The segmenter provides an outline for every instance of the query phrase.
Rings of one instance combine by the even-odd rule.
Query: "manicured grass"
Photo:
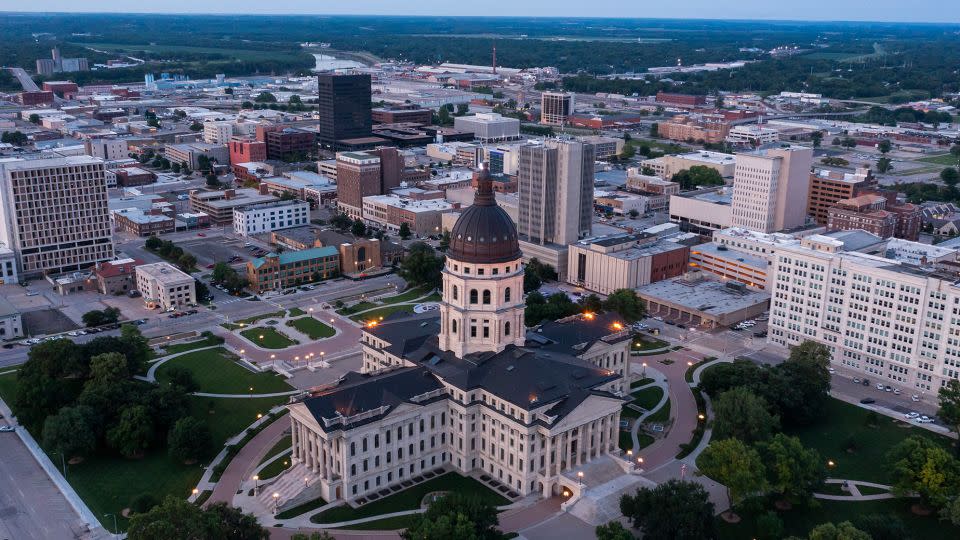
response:
[[[503,497],[476,480],[450,472],[418,484],[398,493],[389,496],[369,503],[357,509],[346,506],[340,506],[326,510],[311,517],[311,521],[315,523],[335,523],[407,510],[418,509],[423,498],[429,493],[437,491],[445,491],[474,494],[494,506],[509,504],[509,500]]]
[[[267,480],[275,477],[290,467],[290,456],[288,455],[274,461],[260,471],[259,475],[262,480]]]
[[[650,423],[660,423],[667,422],[670,417],[670,413],[671,403],[669,398],[662,407],[652,414],[645,419],[645,422]]]
[[[249,341],[267,349],[282,349],[294,345],[298,343],[275,329],[266,325],[265,327],[256,327],[241,331],[240,334]]]
[[[282,397],[276,398],[231,399],[213,398],[206,398],[194,396],[190,398],[191,404],[191,415],[206,422],[210,428],[215,447],[219,448],[230,438],[238,434],[256,421],[258,414],[266,415],[270,409],[280,404],[287,402],[287,398]],[[282,419],[275,421],[286,421]]]
[[[377,307],[377,304],[370,302],[364,301],[356,304],[352,306],[347,307],[337,310],[337,313],[343,315],[351,315],[358,312]]]
[[[659,339],[647,336],[637,336],[633,341],[631,346],[633,351],[638,352],[660,349],[668,346],[668,343]]]
[[[632,437],[630,432],[626,431],[619,431],[619,448],[625,451],[632,449]]]
[[[639,446],[636,448],[634,448],[635,451],[646,447],[650,445],[655,441],[654,437],[642,432],[638,432],[638,440]]]
[[[943,154],[932,156],[928,156],[917,159],[915,161],[927,163],[931,163],[946,166],[957,166],[958,158],[949,153]]]
[[[394,313],[400,312],[413,313],[413,305],[389,305],[375,310],[360,314],[351,316],[351,319],[358,322],[377,321]]]
[[[292,444],[292,439],[290,435],[286,435],[279,440],[271,449],[267,451],[265,455],[258,465],[261,465],[272,457],[283,451],[291,448]]]
[[[953,453],[948,439],[919,427],[914,426],[880,415],[876,415],[874,427],[867,426],[871,411],[831,398],[816,425],[804,427],[788,427],[783,431],[800,438],[805,447],[816,449],[824,460],[833,460],[836,465],[828,472],[831,477],[875,482],[889,484],[891,480],[891,468],[885,457],[890,449],[905,438],[914,435],[925,437],[942,445]],[[846,452],[850,442],[856,443],[856,451],[852,453]]]
[[[291,309],[288,312],[288,316],[291,317],[296,317],[301,316],[307,314],[300,308],[296,307]]]
[[[218,336],[211,336],[200,340],[186,343],[177,343],[162,347],[164,356],[192,350],[200,348],[208,347],[222,344],[224,340]]]
[[[960,527],[952,526],[947,521],[940,521],[935,514],[927,517],[917,516],[910,511],[911,500],[899,499],[860,502],[819,500],[817,508],[795,507],[791,510],[778,513],[784,523],[783,537],[796,536],[806,538],[810,530],[820,524],[827,522],[837,523],[854,519],[858,516],[873,514],[895,516],[901,519],[911,533],[913,539],[937,539],[960,538]],[[757,538],[756,518],[760,514],[767,512],[773,505],[766,505],[761,512],[737,511],[743,520],[737,524],[730,524],[721,519],[717,518],[719,537],[723,540],[737,540]]]
[[[233,355],[222,348],[218,348],[188,353],[170,360],[157,369],[157,380],[165,383],[170,368],[176,366],[190,370],[201,392],[229,394],[262,394],[284,392],[294,389],[280,376],[271,372],[255,373],[235,362]]]
[[[417,515],[407,515],[381,519],[350,526],[341,527],[341,529],[348,530],[392,530],[403,529],[411,527],[417,518]]]
[[[299,516],[309,511],[311,511],[321,507],[328,503],[323,498],[318,498],[313,500],[283,511],[277,514],[275,518],[282,519],[287,519]]]
[[[716,360],[716,357],[708,356],[696,363],[691,366],[689,366],[685,373],[685,378],[686,382],[691,383],[693,382],[693,375],[696,370],[700,365]]]
[[[410,302],[423,296],[430,292],[431,288],[426,286],[420,286],[408,290],[400,294],[382,299],[381,302],[386,305],[406,302]]]
[[[634,419],[639,417],[641,413],[629,407],[623,406],[621,413],[621,419]]]
[[[647,410],[653,409],[660,401],[664,394],[664,392],[662,388],[655,386],[630,394],[634,397],[632,403],[641,407]]]
[[[632,389],[640,387],[651,383],[654,382],[654,379],[648,377],[637,381],[635,381],[630,384],[630,388]]]
[[[295,328],[301,332],[308,335],[312,339],[323,339],[335,335],[335,329],[325,324],[310,316],[286,322],[286,325]]]
[[[261,320],[273,318],[277,318],[284,317],[286,313],[286,310],[282,310],[274,312],[267,313],[250,317],[248,318],[235,321],[235,323],[240,324],[249,325]]]

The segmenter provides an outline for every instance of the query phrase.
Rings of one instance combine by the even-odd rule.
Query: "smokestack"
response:
[[[496,50],[495,41],[493,45],[492,58],[492,63],[493,73],[495,76],[497,72],[496,67]]]

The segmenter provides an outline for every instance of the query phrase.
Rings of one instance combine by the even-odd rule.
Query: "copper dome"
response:
[[[484,168],[474,173],[474,182],[477,188],[473,205],[462,213],[450,234],[449,257],[458,261],[483,264],[507,262],[521,258],[517,230],[507,213],[496,204],[489,172]]]

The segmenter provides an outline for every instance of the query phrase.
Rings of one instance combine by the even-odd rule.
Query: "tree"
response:
[[[872,540],[870,535],[858,529],[848,520],[837,525],[829,522],[819,525],[812,530],[809,535],[809,540]]]
[[[779,427],[779,418],[769,413],[769,405],[763,398],[759,397],[746,387],[736,387],[721,394],[715,404],[714,436],[716,439],[735,438],[747,443],[751,443],[765,440]]]
[[[177,259],[177,264],[180,269],[188,273],[193,270],[197,262],[196,257],[189,253],[185,253]]]
[[[542,282],[555,281],[558,277],[556,270],[551,265],[541,262],[538,258],[534,257],[525,266],[525,273],[531,273],[537,276]]]
[[[941,509],[940,515],[941,519],[948,521],[956,526],[960,526],[960,497],[956,497]],[[874,535],[875,540],[886,540],[887,536],[881,539]],[[897,538],[904,538],[905,536],[896,537],[888,536],[893,540]]]
[[[732,508],[746,499],[761,493],[767,488],[763,465],[758,452],[737,439],[724,439],[711,442],[700,456],[698,460],[698,465],[702,473],[725,486]]]
[[[40,122],[40,118],[39,114],[35,113],[33,113],[28,116],[30,122],[38,125]]]
[[[830,374],[828,370],[831,356],[830,349],[825,345],[808,340],[795,347],[791,351],[787,361],[774,368],[775,375],[783,382],[780,386],[765,393],[760,393],[770,401],[778,405],[781,419],[785,422],[802,425],[807,425],[819,418],[829,398],[830,384]],[[777,399],[770,399],[772,394]]]
[[[213,188],[218,188],[221,184],[219,179],[216,174],[211,173],[206,175],[205,180],[207,186]]]
[[[469,110],[469,104],[465,103],[460,103],[458,104],[457,105],[457,109],[456,116],[462,116],[466,115]]]
[[[330,535],[330,533],[326,531],[315,531],[309,534],[303,533],[296,533],[291,536],[291,540],[334,540],[334,537]]]
[[[340,231],[343,232],[349,229],[354,222],[344,213],[336,213],[330,220],[330,224],[336,228]]]
[[[441,273],[444,263],[443,259],[437,256],[435,250],[425,242],[415,242],[410,246],[407,254],[401,263],[398,271],[399,275],[412,284],[439,287],[441,279]]]
[[[212,271],[211,276],[211,280],[215,283],[222,284],[227,278],[231,271],[236,272],[229,265],[223,262],[216,262]]]
[[[649,129],[649,136],[652,138],[659,138],[658,124],[656,123],[652,123]]]
[[[811,140],[814,148],[818,148],[821,146],[823,137],[823,131],[814,131],[811,135]]]
[[[859,515],[854,518],[852,523],[858,529],[870,535],[873,540],[901,540],[910,538],[911,534],[901,519],[894,515],[884,514],[868,514],[866,515]]]
[[[810,501],[814,489],[821,484],[826,475],[821,457],[815,449],[806,449],[798,438],[777,433],[770,441],[758,443],[757,448],[767,468],[767,478],[771,489],[787,500],[794,502]]]
[[[118,384],[127,379],[130,375],[127,364],[127,359],[123,354],[115,352],[98,354],[90,359],[90,374],[87,384],[107,386]]]
[[[171,428],[167,436],[168,454],[176,461],[189,464],[197,461],[207,456],[212,446],[212,435],[206,424],[190,416],[179,419]]]
[[[634,540],[635,536],[618,521],[612,521],[604,525],[600,525],[595,528],[595,535],[597,540]]]
[[[834,146],[840,146],[842,145],[842,141],[839,137],[835,137],[832,141],[831,145],[832,144]]]
[[[603,308],[607,311],[618,313],[626,322],[634,322],[643,318],[646,311],[645,305],[633,289],[618,289],[611,293],[603,304]]]
[[[355,238],[361,238],[366,236],[367,232],[367,228],[362,219],[356,218],[353,222],[351,228],[351,232]]]
[[[701,165],[696,165],[687,169],[681,170],[672,176],[671,181],[681,184],[681,189],[686,190],[694,189],[699,186],[722,185],[725,183],[719,172],[713,168]]]
[[[194,377],[192,371],[184,367],[178,366],[170,366],[164,370],[168,384],[178,388],[187,393],[192,393],[199,390],[199,386]]]
[[[254,101],[257,103],[276,103],[277,101],[275,95],[269,92],[264,91],[257,95]]]
[[[416,518],[411,526],[400,535],[407,540],[444,540],[453,538],[471,540],[500,540],[506,536],[497,529],[498,522],[496,509],[487,502],[473,494],[449,493],[431,503],[425,512]]]
[[[946,188],[953,190],[956,186],[960,178],[960,174],[956,168],[952,167],[948,167],[943,169],[940,173],[940,178],[943,183],[948,187]]]
[[[960,380],[956,379],[950,379],[946,384],[939,389],[938,393],[939,409],[937,414],[943,422],[953,427],[954,431],[960,432]],[[957,451],[960,452],[960,445],[957,445]]]
[[[199,539],[208,537],[208,532],[202,509],[184,499],[170,495],[166,497],[160,505],[155,506],[146,513],[136,514],[131,518],[127,536],[131,540]]]
[[[444,230],[441,236],[439,243],[439,250],[445,252],[449,247],[450,242],[451,238],[450,237],[450,233],[448,230]]]
[[[58,411],[63,407],[74,403],[81,389],[75,380],[86,376],[86,367],[80,347],[66,339],[56,339],[33,346],[29,351],[27,361],[22,365],[17,373],[17,391],[14,402],[19,422],[35,433],[43,427],[44,420]]]
[[[628,215],[632,218],[636,219],[639,215],[639,212],[635,209],[631,209],[628,213]]]
[[[883,139],[878,143],[877,147],[880,152],[885,155],[892,149],[892,145],[891,141],[887,139]]]
[[[441,126],[449,125],[453,123],[453,121],[450,115],[450,110],[442,105],[438,110],[434,118],[434,123],[435,123]]]
[[[18,130],[11,132],[3,132],[2,136],[0,136],[0,142],[10,144],[17,146],[24,146],[28,142],[28,138],[25,134]]]
[[[620,500],[620,512],[631,521],[634,528],[642,529],[644,540],[708,540],[716,537],[713,503],[709,499],[709,495],[701,484],[672,479],[653,488],[642,488],[634,495],[624,494]]]
[[[153,443],[153,423],[151,415],[145,406],[139,405],[124,409],[121,413],[118,422],[107,431],[107,442],[122,455],[128,458],[137,458],[142,456]]]
[[[877,160],[876,167],[877,173],[886,173],[892,170],[893,168],[891,159],[886,157],[882,157]]]
[[[538,290],[542,285],[542,280],[535,273],[529,272],[524,272],[524,293],[529,293]]]
[[[241,109],[252,109],[254,106],[253,102],[247,101],[243,101],[241,104]]]
[[[97,444],[97,439],[93,424],[93,411],[86,407],[81,406],[63,407],[57,414],[48,417],[44,423],[42,434],[42,441],[45,448],[59,453],[66,458],[85,457],[95,451]]]
[[[261,526],[253,515],[242,512],[240,509],[230,506],[223,502],[219,502],[208,506],[204,511],[204,516],[209,532],[208,538],[222,538],[232,540],[267,540],[270,536],[269,532]]]
[[[900,497],[913,492],[919,494],[923,503],[932,508],[941,508],[952,498],[960,494],[960,465],[944,448],[927,438],[918,436],[912,436],[895,445],[886,456],[886,461],[892,469],[893,483],[893,492]]]
[[[524,318],[526,326],[534,326],[543,321],[551,321],[566,317],[576,313],[581,309],[579,305],[571,301],[568,295],[562,292],[555,293],[546,298],[538,292],[534,291],[528,295],[526,305]]]
[[[581,298],[578,303],[585,312],[596,313],[602,311],[603,308],[601,299],[596,294],[589,294]]]
[[[194,132],[198,132],[204,130],[204,126],[199,122],[195,121],[190,125],[189,129]]]
[[[399,228],[398,235],[401,239],[405,241],[405,240],[409,239],[412,234],[408,222],[402,222]]]
[[[778,540],[783,538],[784,523],[776,513],[771,511],[763,514],[758,517],[756,521],[757,537],[761,540]]]

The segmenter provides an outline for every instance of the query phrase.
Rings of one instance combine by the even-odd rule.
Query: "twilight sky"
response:
[[[192,13],[255,14],[272,13],[390,15],[476,15],[533,16],[537,15],[598,17],[753,19],[824,20],[866,20],[871,21],[960,23],[960,3],[956,0],[736,0],[729,1],[707,0],[681,0],[670,2],[659,0],[519,0],[482,0],[475,2],[442,0],[283,0],[272,2],[257,0],[208,1],[202,0],[167,0],[141,3],[124,0],[42,0],[38,2],[0,2],[0,11]]]

